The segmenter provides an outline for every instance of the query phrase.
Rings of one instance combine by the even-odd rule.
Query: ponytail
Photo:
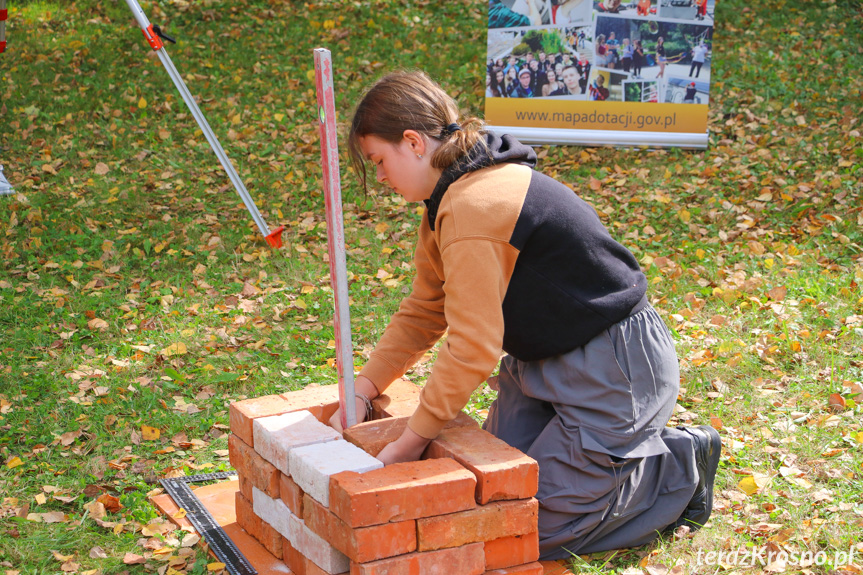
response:
[[[459,128],[451,132],[443,131],[440,138],[442,142],[433,155],[431,161],[432,167],[443,170],[454,164],[457,160],[466,155],[479,142],[486,142],[482,136],[484,127],[484,123],[477,118],[471,117],[464,120],[460,124],[455,123]]]
[[[457,104],[439,85],[423,72],[402,72],[390,73],[376,82],[365,94],[356,108],[348,137],[348,147],[352,165],[360,176],[363,187],[367,190],[367,177],[365,161],[360,144],[360,137],[372,135],[397,146],[401,141],[405,130],[414,130],[427,138],[437,140],[440,144],[431,157],[431,166],[437,169],[445,170],[477,145],[485,145],[484,124],[479,118],[471,117],[460,121]]]

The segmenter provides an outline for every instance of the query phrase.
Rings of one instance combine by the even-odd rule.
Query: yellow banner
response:
[[[493,126],[531,127],[552,129],[638,131],[653,132],[704,133],[707,129],[707,104],[650,103],[585,101],[546,99],[486,98],[485,120]]]

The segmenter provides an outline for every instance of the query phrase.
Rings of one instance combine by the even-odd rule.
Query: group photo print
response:
[[[591,30],[587,27],[578,28],[513,30],[488,30],[488,54],[486,76],[486,98],[531,98],[588,99],[588,81],[593,66],[592,59],[593,38]]]
[[[709,99],[713,26],[698,16],[703,9],[712,14],[709,0],[673,0],[673,4],[664,5],[672,0],[636,0],[626,3],[615,0],[492,0],[490,4],[485,91],[485,98],[549,99],[649,103],[706,104]],[[682,10],[692,3],[692,13]]]

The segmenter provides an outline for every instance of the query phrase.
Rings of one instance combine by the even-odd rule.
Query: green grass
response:
[[[146,565],[123,565],[124,553],[145,554],[140,527],[157,516],[146,495],[165,474],[226,470],[227,405],[237,399],[335,382],[332,319],[316,125],[312,49],[323,44],[333,51],[341,128],[363,88],[390,68],[422,68],[441,81],[468,113],[481,114],[485,6],[481,3],[293,3],[280,0],[162,1],[145,5],[149,17],[181,42],[167,49],[270,225],[286,224],[285,248],[267,249],[158,61],[148,50],[123,3],[27,1],[10,5],[7,51],[0,57],[0,158],[19,195],[0,200],[0,566],[23,573],[59,573],[67,560],[81,571],[145,573],[166,565],[152,556]],[[717,565],[698,565],[699,553],[777,545],[795,554],[846,551],[860,542],[862,434],[858,391],[863,377],[863,236],[860,86],[854,73],[862,67],[860,3],[851,0],[816,3],[722,1],[717,8],[708,152],[541,147],[541,170],[567,183],[598,209],[612,234],[635,253],[649,277],[651,299],[675,335],[684,381],[674,422],[720,426],[724,445],[713,520],[697,535],[575,560],[577,571],[617,572],[684,565],[689,573],[714,573]],[[350,170],[342,169],[355,362],[362,364],[410,285],[413,241],[421,217],[414,207],[377,189],[365,196]],[[85,510],[94,493],[112,493],[125,507],[105,519],[123,526],[119,532],[98,525]],[[495,395],[486,386],[476,391],[467,410],[481,420]],[[747,496],[737,484],[753,472],[770,478],[760,491]],[[200,551],[175,568],[203,574],[205,557]],[[61,511],[64,521],[44,524],[26,517]],[[160,440],[141,441],[142,424],[160,429]],[[413,378],[422,382],[431,363],[416,367]],[[98,545],[108,558],[89,557]],[[180,433],[194,446],[181,449]]]

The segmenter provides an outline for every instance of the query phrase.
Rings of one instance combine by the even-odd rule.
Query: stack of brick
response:
[[[236,496],[237,523],[298,575],[394,575],[404,573],[478,575],[542,575],[544,569],[538,561],[537,500],[538,468],[534,460],[482,430],[465,414],[450,423],[429,447],[421,461],[383,466],[374,456],[401,433],[418,401],[418,387],[400,380],[374,403],[376,420],[354,426],[341,435],[325,424],[338,407],[337,386],[328,386],[236,402],[230,406],[231,436],[229,440],[230,459],[240,478],[240,490]]]

